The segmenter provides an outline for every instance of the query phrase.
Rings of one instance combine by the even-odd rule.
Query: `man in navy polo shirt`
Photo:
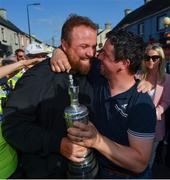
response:
[[[138,82],[135,81],[134,75],[139,67],[144,54],[144,49],[145,47],[142,38],[132,33],[123,31],[112,31],[107,34],[107,40],[98,57],[101,61],[100,70],[101,76],[94,67],[90,78],[93,82],[95,95],[94,99],[95,115],[93,120],[91,120],[93,124],[89,123],[88,125],[76,122],[74,124],[74,128],[68,128],[68,136],[76,143],[83,146],[93,148],[97,150],[97,155],[100,166],[99,178],[150,178],[151,174],[148,167],[148,163],[152,150],[155,129],[156,117],[155,108],[148,94],[138,93],[137,88]]]

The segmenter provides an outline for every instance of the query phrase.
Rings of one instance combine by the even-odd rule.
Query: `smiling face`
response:
[[[110,40],[107,40],[105,43],[104,47],[103,48],[99,54],[98,57],[101,61],[101,74],[105,76],[105,77],[109,79],[109,76],[110,78],[113,74],[115,76],[120,71],[124,65],[123,61],[115,61],[115,51],[114,47],[111,43]]]
[[[160,62],[161,59],[160,56],[156,50],[151,49],[147,51],[147,58],[144,62],[145,67],[149,70],[158,70],[158,69]]]
[[[67,43],[67,42],[63,40],[62,43],[63,48],[67,55],[71,66],[73,71],[78,72],[79,72],[82,74],[86,74],[89,72],[91,65],[91,58],[95,56],[96,50],[97,34],[96,30],[92,29],[92,28],[82,25],[80,26],[74,27],[71,33],[70,34],[70,43]]]
[[[113,46],[113,44],[112,46],[110,42],[108,39],[105,43],[105,44],[103,48],[100,52],[98,56],[98,57],[101,61],[101,74],[107,77],[107,74],[109,74],[110,68],[113,69],[111,68],[114,60],[113,51],[114,51]]]
[[[16,55],[18,61],[26,59],[25,56],[25,55],[24,51],[18,51],[18,53]]]

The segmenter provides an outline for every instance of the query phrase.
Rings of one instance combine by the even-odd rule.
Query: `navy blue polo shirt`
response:
[[[94,119],[92,120],[95,126],[101,134],[114,141],[122,145],[129,145],[128,138],[128,133],[139,138],[149,138],[153,139],[155,134],[156,114],[155,107],[150,97],[147,93],[141,93],[137,92],[137,87],[138,83],[136,81],[136,84],[128,90],[115,96],[111,96],[110,91],[107,80],[102,76],[95,71],[90,77],[93,82],[94,88],[94,108],[95,106],[94,113],[95,111]],[[118,165],[114,164],[109,160],[102,155],[103,154],[98,153],[98,160],[101,165],[113,167]]]

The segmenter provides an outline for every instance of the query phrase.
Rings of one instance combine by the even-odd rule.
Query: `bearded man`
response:
[[[3,134],[8,143],[15,147],[20,153],[21,163],[25,176],[24,178],[66,178],[67,163],[67,159],[77,162],[84,160],[82,157],[82,153],[86,153],[87,149],[81,146],[72,143],[67,137],[65,121],[63,115],[65,107],[69,105],[69,97],[68,93],[69,77],[68,73],[59,73],[57,74],[51,70],[50,59],[47,59],[28,70],[18,82],[15,90],[10,97],[7,106],[4,111]],[[91,86],[87,79],[86,75],[90,68],[90,59],[95,55],[97,34],[96,24],[86,17],[74,15],[68,18],[62,27],[61,40],[61,44],[63,51],[65,51],[68,56],[70,64],[76,80],[78,83],[80,88],[79,99],[81,103],[87,106],[90,111],[91,109],[93,91]]]

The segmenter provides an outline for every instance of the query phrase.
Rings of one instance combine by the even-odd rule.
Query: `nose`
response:
[[[94,56],[96,51],[95,50],[94,48],[89,47],[86,53],[86,55],[90,58]]]

